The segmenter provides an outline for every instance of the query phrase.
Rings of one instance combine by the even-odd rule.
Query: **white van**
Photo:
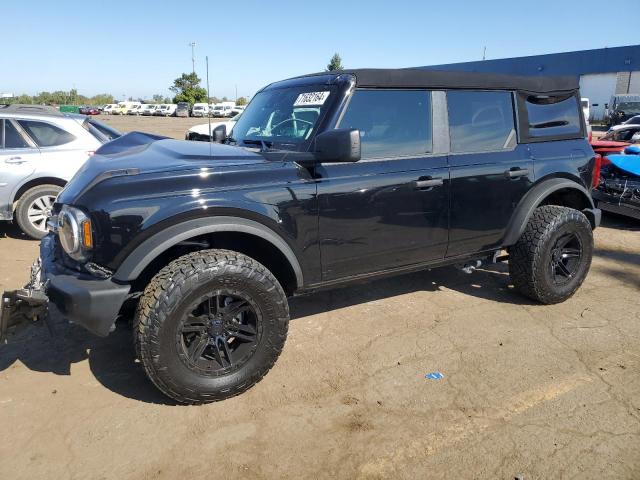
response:
[[[115,104],[108,104],[106,105],[105,105],[102,111],[102,114],[109,115],[113,112],[110,112],[119,105]]]
[[[215,105],[212,111],[212,116],[217,117],[228,117],[232,116],[232,111],[236,106],[234,102],[223,102]]]
[[[143,105],[140,103],[133,103],[127,110],[127,115],[140,115]]]
[[[177,104],[161,104],[160,106],[155,109],[154,114],[156,116],[174,116],[177,108]]]
[[[158,105],[154,104],[143,104],[140,109],[139,111],[139,115],[148,116],[153,114]]]
[[[208,115],[209,111],[209,105],[206,103],[195,103],[192,108],[191,115],[194,117],[204,117]]]

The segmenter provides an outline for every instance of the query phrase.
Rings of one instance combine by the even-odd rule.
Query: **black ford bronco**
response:
[[[21,322],[47,318],[49,308],[102,337],[114,329],[116,318],[135,308],[134,335],[138,357],[152,382],[167,395],[184,404],[215,401],[241,393],[260,380],[274,364],[285,343],[289,317],[287,297],[353,281],[450,264],[472,267],[483,261],[508,260],[512,282],[521,293],[546,305],[566,300],[580,287],[589,269],[593,250],[593,231],[601,219],[590,195],[596,162],[587,139],[576,79],[404,70],[360,70],[315,74],[273,83],[257,93],[230,133],[215,128],[211,142],[186,142],[135,132],[104,145],[60,193],[28,285],[23,289],[2,294],[1,336]]]

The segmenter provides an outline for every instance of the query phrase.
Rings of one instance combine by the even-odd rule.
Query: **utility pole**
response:
[[[187,45],[190,46],[192,51],[192,73],[195,73],[195,50],[196,42],[192,42]]]
[[[483,61],[486,60],[486,46],[484,46],[483,51],[483,55],[482,59]]]
[[[237,85],[236,83],[235,88],[235,98],[236,104],[238,99]]]

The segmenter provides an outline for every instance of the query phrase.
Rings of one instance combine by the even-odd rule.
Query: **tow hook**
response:
[[[465,273],[470,274],[472,273],[483,264],[482,260],[476,260],[474,261],[468,262],[464,264],[461,268],[461,270]]]

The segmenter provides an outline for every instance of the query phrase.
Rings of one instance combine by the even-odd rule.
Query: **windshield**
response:
[[[617,108],[619,111],[630,112],[640,112],[640,102],[624,102],[618,104]]]
[[[254,144],[262,142],[270,144],[277,144],[281,148],[298,150],[309,139],[321,118],[336,95],[336,87],[325,85],[305,85],[305,86],[276,89],[271,89],[258,93],[245,110],[233,129],[232,138],[239,143]]]

